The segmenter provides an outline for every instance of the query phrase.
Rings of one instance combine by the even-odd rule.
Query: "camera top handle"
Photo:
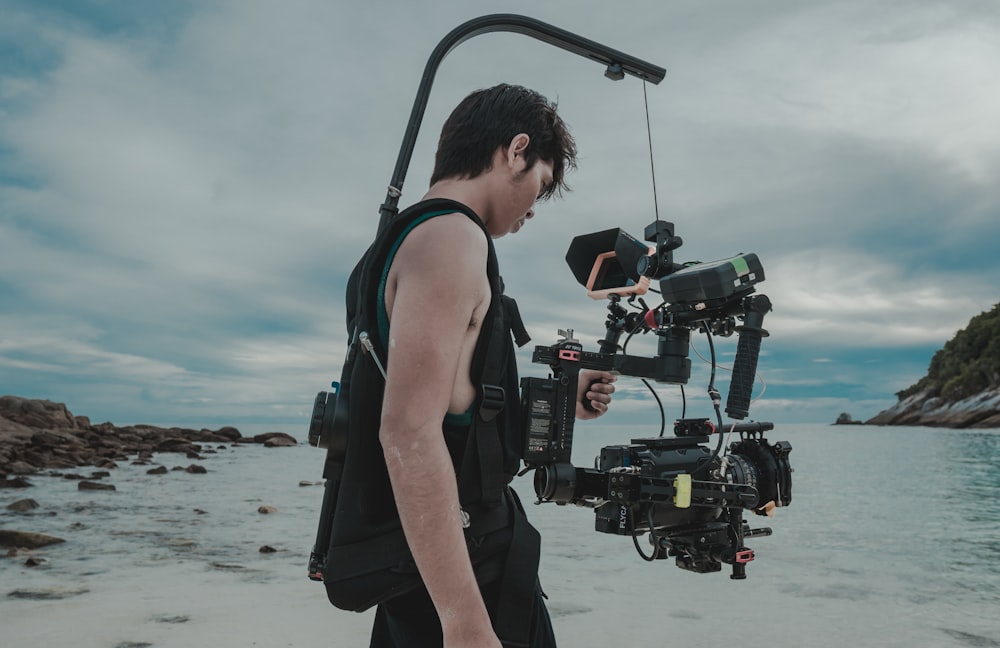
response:
[[[529,36],[608,66],[605,76],[613,80],[621,80],[626,73],[658,85],[665,75],[663,68],[564,30],[529,17],[513,14],[492,14],[473,19],[455,28],[440,41],[427,62],[414,102],[394,171],[388,187],[385,201],[379,208],[380,217],[378,231],[381,232],[398,211],[397,206],[437,68],[448,53],[464,41],[479,34],[501,31],[513,32]]]

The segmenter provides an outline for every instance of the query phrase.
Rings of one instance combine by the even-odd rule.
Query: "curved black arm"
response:
[[[622,79],[625,73],[656,84],[665,77],[665,69],[559,28],[525,16],[510,14],[492,14],[473,19],[457,27],[442,39],[431,55],[426,65],[415,100],[385,201],[380,208],[379,232],[397,212],[397,206],[437,68],[448,53],[458,45],[474,36],[485,33],[505,31],[523,34],[609,66],[605,75],[615,80]]]

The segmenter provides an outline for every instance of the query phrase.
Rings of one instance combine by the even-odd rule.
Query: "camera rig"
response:
[[[597,352],[585,351],[571,331],[560,331],[562,338],[552,346],[536,346],[532,361],[552,368],[549,378],[522,378],[523,459],[528,469],[534,468],[534,487],[539,503],[575,504],[596,509],[596,531],[631,536],[640,555],[650,561],[674,556],[678,567],[700,573],[720,571],[723,562],[732,566],[732,579],[743,579],[755,553],[744,544],[746,538],[772,534],[769,528],[752,529],[742,516],[745,509],[764,516],[791,502],[790,444],[784,440],[771,444],[763,437],[774,425],[768,422],[731,423],[724,428],[719,407],[722,400],[714,386],[716,364],[712,336],[740,334],[726,410],[731,419],[744,419],[748,414],[763,330],[763,316],[772,309],[769,298],[754,291],[765,276],[756,254],[745,254],[713,262],[679,265],[673,262],[673,251],[683,243],[670,222],[656,221],[645,229],[646,245],[617,228],[574,238],[566,258],[578,281],[596,298],[608,298],[606,332]],[[679,418],[674,425],[674,437],[633,438],[630,444],[603,447],[592,468],[574,467],[571,456],[580,370],[605,370],[662,383],[685,385],[692,373],[688,350],[692,330],[706,334],[712,350],[712,376],[708,390],[715,409],[716,423],[707,418]],[[627,356],[620,336],[652,332],[658,337],[656,357]],[[640,296],[651,289],[651,280],[658,280],[663,303],[650,310]],[[652,554],[648,555],[639,547],[638,536],[648,533]],[[723,454],[723,433],[740,435]],[[714,451],[707,445],[712,434],[720,434]],[[621,304],[625,296],[632,312]]]

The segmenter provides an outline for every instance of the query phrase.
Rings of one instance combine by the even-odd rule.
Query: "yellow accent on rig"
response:
[[[691,503],[691,474],[684,473],[675,477],[673,484],[676,493],[673,499],[674,506],[678,508],[689,508]]]

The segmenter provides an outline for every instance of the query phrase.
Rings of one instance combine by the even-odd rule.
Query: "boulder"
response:
[[[20,531],[9,529],[0,529],[0,546],[9,547],[22,547],[30,549],[34,549],[54,544],[65,542],[64,539],[39,533]]]
[[[254,443],[262,444],[266,447],[289,447],[298,445],[297,440],[289,434],[281,432],[269,432],[256,435],[252,438]]]
[[[103,491],[115,491],[116,487],[112,484],[107,484],[83,480],[78,483],[78,490]]]
[[[242,435],[237,428],[230,426],[225,426],[216,431],[215,434],[231,442],[241,439]]]
[[[39,507],[38,502],[30,498],[18,500],[6,506],[7,509],[16,512],[25,512]]]
[[[196,453],[201,450],[201,446],[194,444],[186,439],[182,438],[168,438],[162,440],[155,444],[154,449],[157,452],[171,452]]]
[[[29,399],[15,396],[0,396],[0,415],[10,421],[34,428],[50,430],[55,429],[78,429],[76,419],[67,409],[64,403],[57,403],[46,400]]]

